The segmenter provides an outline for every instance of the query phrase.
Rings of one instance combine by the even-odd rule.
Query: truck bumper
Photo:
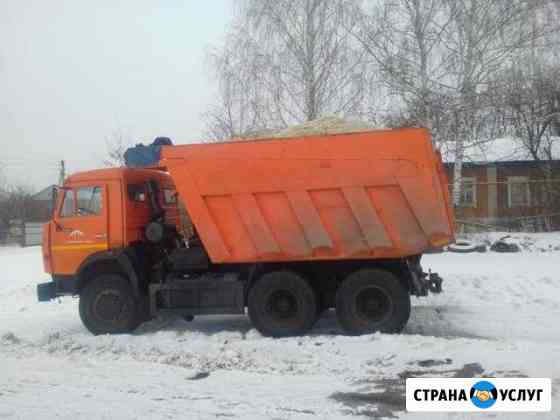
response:
[[[43,283],[37,285],[37,297],[39,302],[43,302],[51,300],[61,296],[70,295],[75,295],[78,293],[76,277],[71,275],[60,275],[54,274],[52,277],[52,281]]]
[[[37,285],[37,297],[39,302],[44,302],[49,301],[57,297],[56,290],[56,284],[53,280],[52,282],[42,283]]]

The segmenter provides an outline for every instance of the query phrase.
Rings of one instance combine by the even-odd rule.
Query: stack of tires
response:
[[[448,246],[446,251],[457,253],[487,252],[487,245],[478,243],[465,239],[458,239],[455,243]],[[507,253],[520,252],[521,248],[515,243],[508,241],[509,236],[505,236],[492,243],[488,242],[489,248],[491,251],[496,252]]]

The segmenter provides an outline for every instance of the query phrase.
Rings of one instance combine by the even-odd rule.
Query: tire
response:
[[[265,274],[257,280],[250,290],[248,298],[248,310],[251,321],[260,333],[265,336],[280,337],[292,336],[305,334],[313,325],[317,317],[317,305],[315,292],[304,278],[292,271],[273,271]]]
[[[105,334],[116,334],[129,333],[138,327],[146,318],[146,299],[138,299],[134,298],[132,289],[128,281],[119,274],[103,274],[91,280],[80,293],[79,310],[81,319],[86,328],[94,335]]]
[[[339,288],[336,295],[336,312],[338,320],[345,332],[351,335],[357,335],[377,332],[390,333],[398,333],[403,329],[409,319],[411,306],[409,293],[396,276],[387,271],[378,269],[361,269],[348,275]]]
[[[315,318],[314,317],[313,325],[315,325],[322,317],[326,309],[325,308],[322,301],[321,294],[315,290],[316,307]]]
[[[474,244],[469,241],[457,241],[456,243],[448,245],[448,252],[463,253],[467,253],[478,252],[478,246]]]
[[[508,243],[504,241],[499,240],[494,243],[490,246],[491,251],[502,253],[513,253],[520,252],[521,250],[519,246],[517,244],[513,243]]]

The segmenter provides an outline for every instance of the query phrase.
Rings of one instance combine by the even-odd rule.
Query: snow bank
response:
[[[533,252],[537,252],[560,251],[560,232],[532,233],[493,232],[486,232],[484,233],[476,233],[465,235],[465,238],[475,243],[490,245],[499,240],[502,240],[507,243],[517,244],[522,251]]]
[[[444,279],[442,294],[413,300],[413,312],[405,331],[399,335],[376,334],[357,337],[344,337],[331,310],[307,336],[281,339],[264,338],[252,327],[246,316],[197,317],[191,324],[176,318],[154,320],[144,325],[135,334],[115,336],[92,336],[83,327],[78,316],[77,299],[68,298],[41,304],[36,302],[34,285],[47,279],[42,272],[40,249],[0,249],[0,265],[3,273],[0,288],[0,418],[37,418],[100,419],[148,417],[155,419],[188,417],[193,418],[293,419],[386,418],[443,419],[457,416],[406,413],[404,409],[404,378],[409,377],[462,376],[543,376],[553,378],[553,412],[545,415],[524,414],[521,418],[558,418],[560,399],[560,329],[560,283],[557,252],[524,252],[516,254],[434,254],[423,257],[424,268],[439,272]],[[556,240],[546,235],[531,235],[536,243],[551,244]],[[506,413],[494,413],[497,419],[510,419]]]

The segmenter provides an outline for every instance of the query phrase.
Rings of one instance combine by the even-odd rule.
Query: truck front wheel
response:
[[[397,277],[388,271],[376,269],[360,269],[347,276],[338,290],[336,296],[336,311],[339,322],[345,331],[349,334],[355,335],[371,333],[378,331],[386,333],[396,333],[401,331],[407,323],[410,313],[410,297],[408,291],[401,283]]]
[[[136,299],[129,283],[125,278],[117,274],[102,274],[92,279],[83,289],[80,294],[79,311],[83,323],[90,332],[96,335],[101,334],[117,334],[130,332],[137,328],[144,319],[144,305],[141,299]]]
[[[316,294],[306,280],[296,273],[289,271],[273,271],[265,274],[257,280],[249,292],[248,303],[249,316],[259,332],[265,336],[284,337],[304,334],[311,328],[316,319],[317,309]]]

